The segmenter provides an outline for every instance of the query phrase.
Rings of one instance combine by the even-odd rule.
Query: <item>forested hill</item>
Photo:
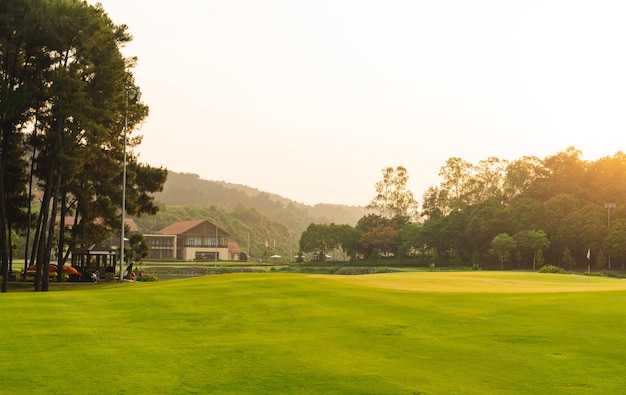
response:
[[[155,195],[156,199],[168,205],[179,205],[203,207],[204,206],[218,205],[227,209],[235,207],[240,204],[246,206],[252,206],[257,197],[262,194],[267,195],[267,198],[273,201],[288,204],[290,201],[277,195],[271,195],[250,187],[242,185],[228,183],[223,181],[213,181],[201,179],[198,174],[186,173],[180,173],[168,171],[168,177],[163,191]]]
[[[311,206],[296,202],[286,198],[243,185],[229,183],[222,181],[214,181],[201,179],[197,174],[169,172],[163,191],[155,195],[156,200],[167,205],[206,207],[214,205],[219,206],[227,210],[231,210],[240,205],[253,208],[275,219],[279,219],[296,215],[302,216],[306,227],[312,221],[354,225],[366,212],[365,207],[328,204],[318,204]]]
[[[329,223],[355,225],[361,217],[367,214],[365,208],[361,207],[326,204],[311,206],[289,200],[283,197],[246,186],[202,179],[197,174],[169,172],[163,191],[154,195],[160,210],[155,216],[144,216],[134,219],[143,233],[155,232],[174,222],[196,219],[211,219],[233,234],[233,239],[243,246],[251,239],[251,249],[254,254],[255,247],[267,240],[278,240],[281,245],[289,244],[291,248],[295,249],[301,234],[310,223]]]

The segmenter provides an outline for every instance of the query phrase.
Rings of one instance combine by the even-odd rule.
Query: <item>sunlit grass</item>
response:
[[[536,292],[542,293],[551,292],[570,292],[608,290],[626,290],[626,281],[605,277],[574,275],[559,275],[544,273],[496,272],[467,271],[469,272],[423,272],[418,275],[414,273],[387,273],[363,277],[329,276],[317,276],[322,278],[333,279],[362,286],[426,292],[471,292],[505,293]]]
[[[626,338],[622,333],[626,323],[626,281],[547,274],[493,273],[430,273],[426,272],[352,276],[320,276],[272,273],[232,274],[153,283],[95,284],[80,285],[73,290],[46,293],[18,292],[0,295],[0,323],[6,340],[0,348],[0,391],[6,393],[198,393],[231,394],[254,393],[437,394],[620,393],[626,382],[618,370],[626,356]]]

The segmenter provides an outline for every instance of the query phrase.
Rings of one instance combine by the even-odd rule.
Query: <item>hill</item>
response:
[[[214,205],[222,207],[229,210],[241,205],[254,208],[271,217],[279,219],[287,212],[296,213],[311,220],[306,225],[312,221],[317,222],[356,225],[359,219],[367,213],[364,207],[329,204],[320,203],[313,206],[302,204],[272,193],[262,191],[244,185],[228,183],[223,181],[203,180],[197,174],[170,172],[163,191],[155,195],[156,200],[166,205],[208,207]]]
[[[197,174],[169,172],[163,191],[155,195],[155,199],[165,205],[206,207],[219,206],[229,211],[240,205],[253,208],[274,219],[285,220],[289,224],[296,226],[306,223],[303,229],[311,222],[317,222],[355,225],[366,212],[364,207],[329,204],[322,203],[312,206],[296,202],[278,195],[262,191],[243,185],[217,181],[201,179]],[[299,216],[302,220],[287,219],[295,215]]]
[[[201,179],[197,174],[170,172],[162,192],[154,195],[160,210],[155,216],[144,216],[134,219],[142,233],[155,232],[174,222],[202,218],[210,219],[233,234],[233,240],[238,242],[244,251],[248,251],[257,258],[269,249],[265,247],[266,241],[275,249],[270,252],[285,256],[297,252],[300,235],[310,223],[328,223],[356,225],[359,219],[368,213],[364,207],[324,204],[310,206],[290,200],[281,196],[246,186],[219,181]]]

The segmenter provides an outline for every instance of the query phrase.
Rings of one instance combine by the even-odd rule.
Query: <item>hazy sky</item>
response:
[[[139,149],[140,161],[177,171],[199,174],[201,178],[243,184],[308,204],[323,203],[366,205],[375,195],[374,184],[380,180],[383,167],[403,165],[409,170],[409,187],[420,202],[426,187],[439,184],[438,171],[449,157],[459,157],[474,164],[491,156],[512,160],[529,154],[544,158],[574,146],[583,152],[583,159],[592,160],[626,150],[626,50],[626,1],[498,1],[237,0],[101,0],[102,5],[116,24],[127,24],[134,39],[124,52],[140,58],[135,74],[151,113],[139,132],[145,136]]]

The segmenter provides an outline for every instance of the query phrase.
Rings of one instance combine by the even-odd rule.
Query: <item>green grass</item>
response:
[[[24,394],[174,394],[178,393],[247,394],[520,394],[621,393],[626,386],[626,377],[620,370],[626,355],[626,280],[551,274],[480,272],[458,273],[421,272],[354,276],[333,276],[273,273],[231,274],[149,283],[97,284],[67,284],[60,290],[46,293],[14,292],[0,295],[0,325],[4,337],[0,351],[0,393]]]

